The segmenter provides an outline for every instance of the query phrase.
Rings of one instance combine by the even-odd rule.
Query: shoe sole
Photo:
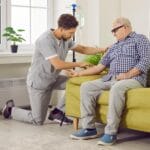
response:
[[[4,118],[6,119],[10,119],[11,118],[11,114],[6,117],[5,115],[6,111],[8,111],[10,110],[5,110],[11,108],[15,106],[14,102],[11,98],[11,100],[8,100],[5,104],[5,105],[2,109],[2,111],[1,111]],[[11,103],[11,106],[9,106],[9,103]],[[9,113],[10,112],[8,112],[8,113]]]
[[[59,124],[61,123],[61,121],[57,119],[52,119],[54,120],[49,119],[50,121],[55,122]],[[64,122],[61,124],[66,125],[71,125],[73,123],[68,123]]]
[[[89,136],[83,137],[79,137],[72,135],[70,135],[71,140],[72,139],[79,140],[83,140],[94,139],[99,137],[98,133],[97,135]]]
[[[2,109],[1,111],[2,113],[2,116],[7,106],[5,105]]]
[[[5,109],[7,109],[7,106],[5,105],[2,110],[1,113],[2,111],[2,116],[6,119],[10,119],[11,117],[11,115],[6,116],[5,112],[6,113],[8,113],[8,114],[10,113],[6,111],[9,111]]]
[[[110,143],[106,143],[102,141],[98,141],[97,143],[98,145],[109,146],[113,145],[116,141],[116,139],[114,142]]]
[[[12,100],[10,100],[6,102],[5,106],[3,107],[1,113],[2,111],[2,115],[4,113],[5,109],[6,109],[8,104],[7,103],[10,102],[13,104],[12,107],[16,106],[14,105],[14,101]]]

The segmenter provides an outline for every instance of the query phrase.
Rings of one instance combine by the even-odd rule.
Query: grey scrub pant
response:
[[[32,123],[36,125],[42,125],[45,120],[45,118],[47,114],[48,107],[50,100],[50,99],[52,92],[54,89],[63,90],[65,89],[66,82],[68,78],[66,76],[60,75],[59,77],[58,75],[57,81],[48,88],[49,89],[43,90],[38,90],[29,86],[27,86],[30,100],[31,110],[27,110],[15,107],[13,107],[11,117],[16,120],[25,122]],[[64,107],[65,103],[65,97],[63,97],[58,103],[58,108],[60,109]]]
[[[107,124],[105,128],[105,134],[115,134],[117,133],[121,117],[121,115],[125,105],[125,92],[130,89],[142,87],[142,85],[137,81],[133,79],[129,79],[125,80],[117,81],[114,79],[110,80],[112,81],[103,82],[102,79],[97,79],[97,80],[86,82],[82,84],[80,90],[81,99],[81,103],[80,110],[81,108],[82,127],[85,128],[95,128],[95,114],[96,102],[98,98],[104,90],[110,90],[109,95],[109,103],[107,119]]]

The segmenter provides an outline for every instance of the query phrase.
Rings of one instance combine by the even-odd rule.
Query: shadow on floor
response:
[[[147,138],[150,138],[150,133],[136,131],[127,129],[121,129],[119,132],[120,135],[118,136],[117,140],[117,144],[118,144],[129,141],[133,141]]]

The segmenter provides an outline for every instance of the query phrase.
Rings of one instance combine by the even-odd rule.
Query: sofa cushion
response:
[[[96,79],[100,78],[102,75],[94,75],[92,76],[84,76],[78,77],[70,78],[68,82],[72,84],[79,85],[80,85],[84,82],[85,82]]]
[[[149,109],[150,107],[150,88],[138,88],[136,89],[127,90],[129,91],[126,93],[126,107],[129,109]],[[104,105],[108,105],[109,93],[109,91],[104,91],[101,95],[97,102],[97,104]]]

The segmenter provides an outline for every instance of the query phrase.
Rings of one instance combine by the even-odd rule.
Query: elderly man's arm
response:
[[[138,45],[137,43],[137,48],[139,56],[140,56],[140,60],[136,66],[134,67],[137,68],[143,73],[147,73],[147,71],[150,67],[150,42],[148,38],[146,38],[143,34],[143,38],[139,40]]]
[[[100,73],[107,67],[102,64],[98,64],[97,66],[94,66],[85,70],[83,70],[79,72],[72,72],[72,74],[70,74],[70,77],[83,76],[91,75],[95,75]]]
[[[117,77],[116,75],[116,80],[120,80],[129,79],[135,76],[138,76],[141,72],[138,68],[134,68],[129,71],[125,73],[120,73]]]
[[[150,41],[144,36],[142,36],[140,40],[139,40],[137,44],[137,48],[138,54],[140,58],[139,61],[136,66],[127,72],[125,73],[121,73],[115,78],[118,80],[129,79],[135,76],[137,76],[142,73],[147,73],[147,71],[150,67]]]

